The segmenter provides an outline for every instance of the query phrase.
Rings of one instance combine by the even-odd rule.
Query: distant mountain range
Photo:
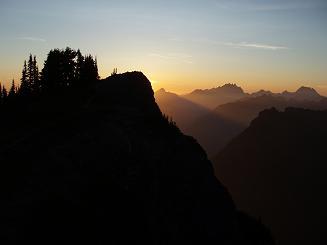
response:
[[[326,230],[327,210],[326,186],[327,164],[326,148],[327,130],[327,111],[316,111],[301,109],[287,108],[284,112],[280,112],[275,109],[266,110],[260,113],[247,129],[229,143],[214,159],[216,174],[230,191],[239,208],[265,220],[276,236],[277,244],[296,244],[300,245],[313,244],[327,244]]]
[[[282,110],[288,107],[294,107],[319,110],[327,109],[327,98],[319,95],[316,91],[315,94],[311,94],[311,89],[302,87],[294,93],[286,92],[281,93],[283,94],[264,93],[263,95],[251,94],[251,96],[244,99],[229,103],[218,106],[214,111],[216,113],[224,117],[225,118],[241,124],[241,125],[248,126],[251,121],[257,116],[259,112],[265,109],[273,107]],[[305,94],[304,90],[310,92]]]
[[[234,137],[247,127],[254,118],[258,115],[260,111],[274,107],[282,111],[287,107],[294,107],[319,110],[327,109],[327,98],[318,94],[313,88],[303,87],[294,92],[273,93],[269,91],[261,90],[252,94],[244,93],[243,89],[234,84],[227,84],[213,89],[203,90],[196,90],[187,95],[181,96],[161,90],[155,93],[156,100],[162,111],[173,118],[184,133],[191,135],[197,139],[207,152],[210,157],[216,154]],[[212,103],[218,103],[215,107]],[[205,109],[211,107],[215,109]]]
[[[281,93],[274,93],[270,91],[264,90],[260,90],[256,92],[252,93],[245,93],[243,89],[235,84],[229,83],[222,86],[210,89],[197,89],[192,92],[188,94],[182,95],[184,98],[209,109],[213,109],[222,104],[233,102],[240,99],[244,98],[259,97],[257,96],[268,95],[282,97],[289,99],[297,100],[302,101],[319,101],[322,97],[312,88],[303,86],[294,92],[285,91]]]

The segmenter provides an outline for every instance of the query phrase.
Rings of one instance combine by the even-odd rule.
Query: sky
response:
[[[236,83],[249,92],[261,89],[267,89],[277,92],[285,90],[293,91],[302,85],[313,87],[323,95],[327,95],[327,0],[115,0],[4,0],[0,0],[0,82],[9,85],[12,79],[19,81],[23,62],[30,53],[36,55],[41,69],[49,49],[68,47],[80,49],[83,53],[97,55],[100,76],[105,79],[115,67],[120,72],[137,70],[143,72],[150,79],[155,90],[162,88],[177,93],[186,93],[196,88],[212,88],[229,82]]]

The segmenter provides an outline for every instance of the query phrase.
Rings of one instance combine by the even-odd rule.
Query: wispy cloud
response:
[[[282,46],[277,46],[268,44],[256,43],[249,43],[245,42],[235,43],[228,42],[226,43],[222,43],[223,45],[228,46],[239,48],[251,48],[255,49],[272,50],[282,50],[289,49],[288,47]]]
[[[46,39],[35,37],[19,37],[15,39],[20,40],[22,40],[34,42],[46,42]]]
[[[195,42],[203,43],[205,44],[214,45],[227,46],[235,48],[247,48],[254,49],[269,50],[274,51],[291,49],[289,47],[278,45],[266,44],[262,43],[242,42],[222,42],[214,40],[203,38],[199,39],[196,39]]]

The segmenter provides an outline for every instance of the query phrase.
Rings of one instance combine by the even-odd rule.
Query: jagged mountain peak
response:
[[[230,102],[244,97],[248,95],[244,92],[242,88],[233,83],[229,83],[224,85],[217,87],[209,89],[197,89],[192,92],[188,94],[184,95],[184,97],[200,105],[210,109],[213,109],[218,106],[222,104]]]
[[[222,93],[238,93],[242,94],[244,93],[243,89],[236,84],[234,83],[227,83],[221,86],[218,86],[214,88],[208,89],[197,89],[191,92],[191,94],[210,94],[212,95]]]

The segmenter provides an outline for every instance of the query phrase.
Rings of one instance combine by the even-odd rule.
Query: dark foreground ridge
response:
[[[327,111],[316,111],[303,109],[287,108],[284,112],[280,112],[275,109],[266,110],[260,113],[247,129],[233,140],[225,149],[220,152],[215,160],[216,175],[226,186],[231,193],[238,207],[256,217],[262,217],[266,225],[271,228],[278,244],[296,244],[300,245],[313,244],[327,244],[325,224],[327,218],[326,177],[327,168],[326,163]]]
[[[115,74],[90,86],[88,92],[63,93],[59,96],[32,103],[1,119],[2,137],[0,142],[1,150],[0,160],[1,200],[1,227],[0,234],[3,244],[134,244],[138,243],[147,244],[273,244],[269,231],[260,223],[244,214],[237,212],[227,191],[214,176],[213,169],[204,152],[194,139],[183,135],[173,123],[163,116],[155,102],[151,85],[147,78],[140,72],[133,72],[122,74]]]

